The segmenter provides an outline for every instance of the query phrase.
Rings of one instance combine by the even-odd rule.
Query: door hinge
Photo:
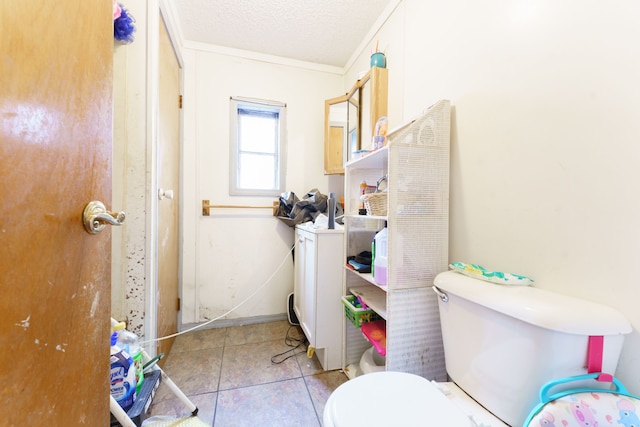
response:
[[[179,97],[178,102],[179,109],[182,109],[183,103],[183,97],[180,93]]]
[[[181,300],[178,296],[177,301],[176,310],[179,311],[181,310]]]

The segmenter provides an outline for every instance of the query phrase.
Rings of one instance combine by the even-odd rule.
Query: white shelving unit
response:
[[[371,241],[376,232],[383,228],[386,220],[388,231],[388,281],[386,286],[377,285],[371,274],[362,274],[344,267],[344,293],[358,295],[386,321],[386,370],[414,373],[433,380],[446,381],[446,374],[437,300],[431,288],[435,275],[448,269],[449,166],[450,146],[450,105],[448,100],[441,100],[432,106],[419,117],[389,135],[387,146],[360,158],[348,162],[345,167],[345,255],[352,256],[371,249]],[[387,216],[358,215],[358,210],[361,206],[360,183],[374,184],[383,176],[387,176]],[[346,320],[344,339],[344,367],[358,363],[363,353],[370,345],[359,329]]]

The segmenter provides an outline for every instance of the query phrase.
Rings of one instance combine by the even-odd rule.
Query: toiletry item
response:
[[[376,41],[375,52],[371,56],[370,66],[373,67],[386,68],[386,58],[384,53],[380,51],[379,46],[379,41]]]
[[[134,363],[136,387],[136,395],[139,394],[141,388],[144,380],[143,367],[143,360],[142,349],[139,344],[139,338],[136,334],[125,329],[118,332],[118,336],[117,345],[129,354]]]
[[[385,146],[387,138],[386,136],[388,131],[388,116],[382,116],[377,120],[374,130],[374,134],[372,139],[373,150],[379,149]]]
[[[384,53],[382,52],[375,52],[375,53],[371,55],[371,57],[370,66],[373,67],[386,68],[386,58]]]
[[[388,250],[388,230],[385,222],[385,227],[374,236],[373,245],[375,252],[373,256],[373,265],[372,269],[374,280],[378,285],[387,285]]]
[[[370,272],[375,282],[375,254],[376,250],[375,245],[375,234],[373,240],[372,238],[371,249],[372,257],[371,261]]]
[[[328,205],[328,229],[334,229],[335,227],[335,218],[336,202],[335,193],[331,193],[329,194]]]
[[[132,359],[127,352],[122,349],[117,345],[118,333],[114,331],[111,336],[110,365],[110,393],[118,403],[125,411],[129,410],[134,403],[136,398],[135,367]]]
[[[367,189],[367,185],[366,181],[363,180],[360,184],[360,195],[363,196],[365,195]],[[364,201],[361,196],[361,202],[359,210],[359,215],[366,215],[367,213],[365,208]]]

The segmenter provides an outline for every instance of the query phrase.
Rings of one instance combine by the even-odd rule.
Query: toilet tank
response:
[[[522,426],[530,410],[539,402],[538,393],[542,385],[553,379],[586,373],[587,353],[589,336],[604,336],[602,372],[615,373],[625,334],[631,332],[631,325],[619,311],[607,306],[533,287],[498,285],[449,271],[436,276],[434,283],[440,294],[439,307],[447,373],[456,384],[487,409],[511,426]]]

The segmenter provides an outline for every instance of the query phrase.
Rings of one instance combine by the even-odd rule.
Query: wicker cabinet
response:
[[[437,274],[448,269],[449,166],[450,114],[450,103],[443,100],[436,103],[417,119],[389,134],[387,146],[363,157],[348,162],[345,167],[345,256],[353,256],[370,249],[373,236],[388,223],[388,250],[387,285],[379,286],[370,274],[360,273],[345,267],[344,295],[357,295],[386,322],[386,369],[413,373],[440,381],[446,380],[446,375],[437,301],[431,287]],[[347,320],[345,324],[345,347],[344,366],[350,376],[364,351],[371,346],[361,331]],[[362,206],[360,183],[375,184],[382,176],[386,176],[386,210],[368,209],[369,215],[358,214]]]

